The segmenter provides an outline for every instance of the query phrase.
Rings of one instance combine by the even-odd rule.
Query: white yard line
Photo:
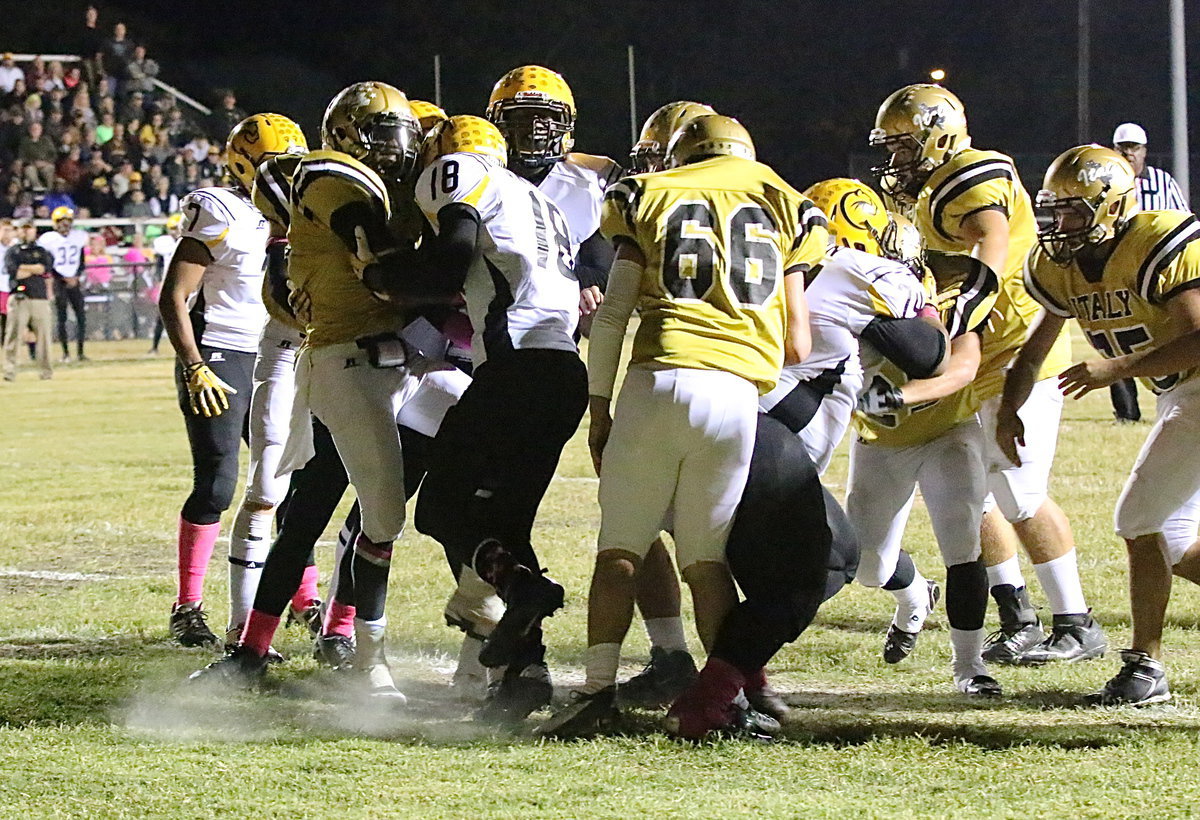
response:
[[[66,572],[42,570],[22,570],[0,566],[0,578],[7,577],[63,582],[82,581],[128,580],[137,576],[118,575],[101,573]]]

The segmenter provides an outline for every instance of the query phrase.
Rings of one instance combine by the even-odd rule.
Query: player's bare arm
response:
[[[971,255],[983,262],[996,271],[1002,271],[1006,269],[1009,243],[1009,223],[1007,215],[999,209],[990,208],[972,213],[964,219],[961,226],[964,236],[975,244]]]
[[[187,300],[200,286],[205,269],[213,260],[212,255],[202,242],[186,236],[180,242],[165,276],[159,301],[159,308],[165,329],[178,357],[185,367],[203,362],[188,316]]]
[[[789,365],[801,363],[811,352],[812,342],[807,305],[804,293],[805,275],[810,268],[806,265],[801,265],[785,271],[784,284],[787,313],[787,323],[785,345],[785,364]]]
[[[1002,452],[1015,465],[1021,465],[1016,444],[1024,445],[1024,426],[1018,415],[1018,411],[1028,398],[1042,366],[1067,320],[1042,309],[1027,340],[1018,353],[1009,370],[997,416],[996,441]]]

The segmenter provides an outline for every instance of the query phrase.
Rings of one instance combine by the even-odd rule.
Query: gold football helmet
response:
[[[698,116],[717,113],[713,108],[705,104],[688,101],[677,101],[663,105],[650,115],[643,125],[638,142],[634,145],[630,155],[632,170],[636,173],[645,173],[665,169],[666,149],[674,132]]]
[[[453,153],[471,153],[485,157],[499,166],[504,166],[508,156],[505,140],[496,126],[482,118],[470,115],[456,115],[436,124],[424,140],[422,150],[422,165],[426,166],[440,156]]]
[[[446,112],[441,108],[433,103],[421,100],[411,99],[409,103],[413,114],[418,120],[423,134],[427,134],[437,123],[448,119]]]
[[[573,147],[573,135],[576,119],[575,102],[570,88],[561,75],[542,66],[528,65],[512,69],[498,81],[491,92],[486,113],[487,119],[497,126],[507,143],[514,162],[528,169],[545,167],[562,159]]]
[[[1138,211],[1136,196],[1136,177],[1130,164],[1116,151],[1094,144],[1073,147],[1055,159],[1046,172],[1042,188],[1036,196],[1036,206],[1048,222],[1047,227],[1039,232],[1039,242],[1048,255],[1059,264],[1066,264],[1087,245],[1098,244],[1113,237],[1125,221]]]
[[[672,168],[714,156],[734,156],[752,160],[756,159],[755,147],[747,130],[736,119],[716,114],[696,116],[673,134],[667,149],[667,165]]]
[[[894,212],[888,212],[889,224],[880,239],[880,244],[883,256],[907,266],[918,278],[923,278],[925,251],[924,239],[915,225],[904,215]]]
[[[964,106],[957,96],[941,86],[930,84],[915,84],[901,88],[889,96],[878,109],[875,125],[869,136],[869,145],[886,150],[889,161],[871,169],[879,180],[881,189],[898,202],[913,202],[931,173],[949,158],[970,145]]]
[[[251,190],[256,172],[260,164],[275,155],[287,153],[304,153],[308,150],[305,136],[299,126],[292,120],[282,115],[270,113],[252,115],[244,119],[233,128],[226,143],[225,158],[227,168],[240,187],[247,192]]]
[[[52,223],[56,223],[62,220],[66,220],[73,221],[75,217],[75,213],[73,209],[67,206],[63,205],[55,208],[51,214],[51,219]]]
[[[365,163],[374,170],[392,178],[403,179],[410,175],[415,167],[422,134],[420,125],[404,93],[389,84],[374,81],[356,83],[342,90],[329,103],[322,121],[322,140],[324,147],[345,153]]]

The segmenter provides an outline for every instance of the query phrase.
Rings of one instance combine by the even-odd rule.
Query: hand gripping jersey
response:
[[[765,412],[770,410],[800,382],[823,378],[833,380],[831,395],[822,401],[820,413],[824,415],[828,409],[836,415],[823,424],[831,445],[835,447],[849,423],[855,403],[864,383],[864,369],[870,379],[882,365],[882,357],[866,344],[860,353],[859,336],[876,317],[903,319],[915,318],[926,302],[926,293],[921,281],[904,265],[850,248],[838,247],[831,250],[805,292],[812,336],[812,352],[802,363],[785,367],[774,390],[760,398],[760,408]],[[819,467],[828,462],[827,453],[810,454]]]
[[[82,268],[83,254],[88,242],[87,234],[82,229],[72,228],[65,236],[56,230],[49,231],[39,236],[37,243],[51,253],[54,258],[54,272],[65,278],[77,277],[85,273]]]
[[[202,329],[198,336],[202,345],[253,353],[257,351],[259,338],[267,316],[261,297],[263,273],[269,229],[266,220],[245,196],[230,189],[213,187],[196,190],[184,197],[182,204],[181,238],[190,238],[205,244],[212,256],[212,262],[207,266],[191,307],[193,319]]]
[[[996,275],[979,261],[963,254],[942,254],[928,253],[928,263],[933,272],[932,282],[928,284],[933,293],[929,300],[935,305],[952,341],[968,332],[983,332],[997,300],[998,283]],[[981,400],[972,383],[948,397],[932,402],[905,407],[886,415],[855,414],[856,431],[862,441],[889,447],[908,447],[926,443],[971,417],[978,410]],[[907,382],[907,376],[891,362],[882,361],[872,380],[881,380],[897,387]]]
[[[1180,332],[1164,302],[1184,289],[1200,287],[1200,224],[1194,215],[1179,211],[1151,211],[1135,214],[1116,235],[1113,249],[1097,279],[1084,273],[1076,261],[1060,267],[1038,246],[1030,256],[1023,276],[1029,292],[1051,313],[1064,318],[1076,318],[1093,348],[1107,359],[1122,356],[1146,347],[1158,347],[1176,337]],[[1161,377],[1141,379],[1158,395],[1194,377],[1196,369]]]
[[[530,183],[502,167],[491,165],[477,154],[457,153],[440,157],[424,170],[416,184],[416,200],[435,231],[439,231],[438,212],[451,203],[466,203],[478,212],[482,224],[479,251],[468,272],[463,290],[474,333],[471,352],[476,366],[508,350],[532,348],[577,351],[573,336],[578,320],[579,286],[574,274],[574,258],[566,221],[557,205]]]
[[[305,327],[306,343],[312,347],[348,342],[387,331],[399,331],[406,316],[399,307],[376,298],[362,282],[359,273],[364,263],[356,256],[357,242],[356,233],[363,233],[374,253],[405,241],[392,222],[391,200],[381,177],[363,163],[341,152],[323,150],[307,153],[298,163],[293,177],[290,202],[288,277],[308,307],[300,318]]]
[[[756,383],[761,394],[770,391],[777,382],[783,362],[783,338],[787,322],[783,285],[784,272],[801,265],[816,267],[825,255],[828,235],[824,216],[809,199],[797,192],[766,165],[737,157],[721,156],[674,169],[629,177],[615,184],[606,194],[601,229],[607,239],[625,238],[637,244],[646,258],[638,307],[641,319],[634,343],[632,364],[728,371]]]
[[[915,223],[931,250],[953,253],[970,253],[975,243],[962,235],[961,222],[971,215],[985,209],[997,209],[1009,219],[1009,241],[1007,263],[1004,270],[997,270],[999,293],[983,339],[982,357],[974,388],[980,399],[985,400],[1002,393],[1006,369],[1025,340],[1038,310],[1038,305],[1025,290],[1021,274],[1025,260],[1037,239],[1037,228],[1029,196],[1020,181],[1011,158],[1001,153],[968,148],[956,154],[933,172],[920,193],[913,214]],[[1065,331],[1056,341],[1037,379],[1055,376],[1071,364],[1069,335]]]
[[[548,174],[537,186],[561,211],[566,220],[569,238],[573,253],[577,252],[580,244],[593,235],[600,228],[601,212],[604,193],[620,174],[620,166],[607,157],[570,152],[563,160],[552,165]]]
[[[277,226],[276,235],[288,230],[291,221],[290,208],[292,181],[302,155],[294,154],[279,154],[269,159],[260,166],[255,176],[252,193],[252,201],[268,220]],[[290,328],[303,332],[304,326],[293,314],[287,302],[290,290],[286,277],[286,267],[278,271],[268,264],[263,284],[263,301],[270,316]]]

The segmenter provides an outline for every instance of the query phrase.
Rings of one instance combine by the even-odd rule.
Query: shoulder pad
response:
[[[622,176],[623,171],[620,165],[610,158],[603,156],[573,152],[564,156],[564,162],[581,167],[594,173],[600,178],[606,188]]]

